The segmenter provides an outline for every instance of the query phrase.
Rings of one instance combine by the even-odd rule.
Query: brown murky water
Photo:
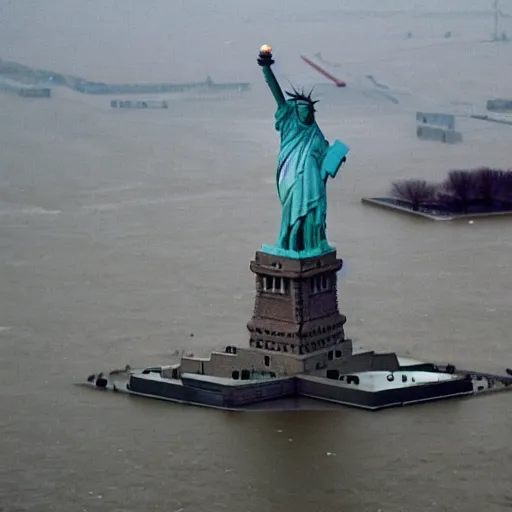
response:
[[[290,63],[285,71],[296,84],[316,81],[297,60],[292,40],[317,48],[344,62],[353,87],[343,91],[319,88],[318,121],[328,138],[341,137],[353,150],[342,175],[330,184],[329,237],[347,264],[339,285],[341,310],[348,316],[347,331],[358,346],[500,372],[512,363],[510,310],[512,306],[512,228],[507,220],[436,224],[392,215],[360,205],[361,196],[384,194],[393,178],[416,176],[440,179],[447,169],[481,165],[510,167],[510,129],[457,118],[466,142],[454,147],[415,140],[414,109],[471,110],[457,101],[480,106],[489,96],[506,96],[509,81],[502,65],[511,48],[477,43],[487,36],[487,18],[460,17],[432,18],[351,15],[350,21],[289,22],[281,19],[264,26],[254,6],[246,24],[212,22],[209,33],[213,44],[233,39],[236,48],[219,55],[209,47],[202,49],[219,72],[213,78],[260,80],[260,84],[248,97],[218,101],[172,101],[168,111],[113,111],[107,98],[89,98],[58,90],[51,101],[27,101],[0,95],[0,461],[0,510],[10,511],[292,511],[500,511],[512,508],[512,451],[510,447],[512,396],[507,394],[371,413],[354,410],[227,413],[94,392],[71,385],[92,371],[120,366],[161,363],[178,348],[203,353],[223,345],[247,343],[245,328],[253,303],[253,277],[247,266],[261,243],[273,242],[278,230],[279,208],[273,176],[278,142],[272,126],[273,105],[251,58],[261,42],[279,44]],[[143,72],[162,80],[162,42],[153,61],[143,61],[154,49],[140,36],[146,55],[126,57],[117,39],[110,54],[97,52],[93,28],[104,38],[110,22],[116,36],[137,48],[109,3],[102,24],[83,4],[72,54],[56,49],[67,37],[63,22],[48,4],[45,16],[27,22],[35,40],[48,44],[31,48],[18,34],[29,8],[9,5],[4,7],[12,22],[0,37],[9,58],[104,79],[137,80]],[[371,73],[391,87],[401,103],[394,105],[360,90],[358,78]],[[167,8],[159,1],[147,12],[131,1],[128,26],[143,11],[154,21]],[[202,79],[202,66],[187,61],[179,78]],[[458,38],[446,43],[441,34],[452,29]],[[407,46],[404,35],[410,29],[419,35]],[[181,38],[180,31],[169,36],[169,44]],[[201,16],[188,4],[188,17]],[[191,50],[197,64],[200,47]],[[119,68],[107,63],[120,58]]]

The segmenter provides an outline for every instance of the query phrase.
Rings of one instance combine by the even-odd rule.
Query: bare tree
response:
[[[433,184],[431,184],[424,180],[416,180],[413,179],[409,180],[405,180],[392,183],[391,195],[396,198],[411,204],[413,211],[418,211],[422,204],[431,202],[436,198],[437,187]]]
[[[502,171],[501,179],[497,188],[496,195],[496,200],[500,201],[503,209],[512,209],[512,169],[507,171]]]
[[[503,188],[504,182],[504,172],[500,170],[485,168],[481,168],[473,171],[474,179],[475,197],[482,202],[484,207],[488,211],[492,210],[495,203],[498,198],[498,195]]]
[[[471,202],[475,199],[476,187],[475,173],[471,171],[457,170],[453,170],[448,173],[448,176],[443,185],[443,188],[451,195],[460,206],[463,212],[467,214]]]

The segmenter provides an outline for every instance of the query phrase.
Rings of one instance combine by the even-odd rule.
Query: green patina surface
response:
[[[263,244],[262,251],[275,255],[299,259],[317,256],[333,251],[327,240],[326,227],[327,202],[326,185],[329,177],[334,178],[346,159],[349,148],[337,140],[331,147],[316,123],[314,104],[310,97],[300,93],[287,93],[290,99],[286,99],[271,69],[272,59],[270,54],[260,54],[259,63],[262,67],[266,81],[277,103],[277,110],[275,116],[275,127],[280,135],[280,148],[276,176],[277,190],[282,206],[281,225],[277,243],[271,246]]]

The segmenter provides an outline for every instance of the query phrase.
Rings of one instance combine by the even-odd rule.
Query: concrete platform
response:
[[[376,197],[372,198],[364,197],[360,200],[364,204],[378,207],[400,213],[404,213],[412,216],[424,218],[429,220],[438,221],[471,220],[471,219],[493,217],[505,217],[512,216],[512,211],[488,212],[463,214],[443,213],[435,214],[418,211],[413,211],[412,209],[393,203],[394,199],[389,197]]]

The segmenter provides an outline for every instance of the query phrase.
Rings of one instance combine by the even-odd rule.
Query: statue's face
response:
[[[308,125],[312,124],[314,121],[314,113],[315,111],[313,106],[311,103],[304,101],[297,101],[296,104],[297,114],[301,122]]]

